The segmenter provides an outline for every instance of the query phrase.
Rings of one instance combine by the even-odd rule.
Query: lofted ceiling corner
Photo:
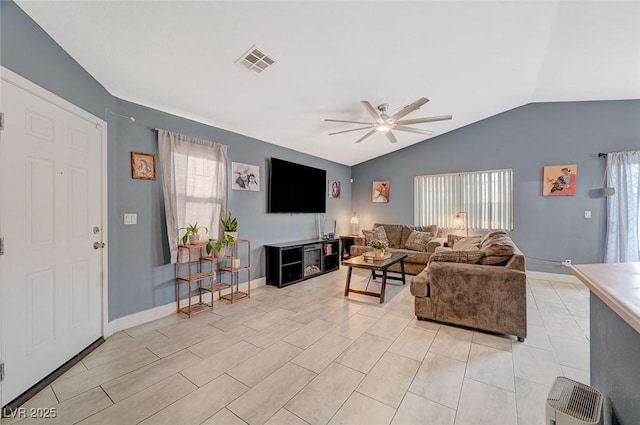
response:
[[[327,134],[352,128],[348,124],[325,122],[326,118],[359,121],[371,119],[359,102],[367,99],[373,106],[388,102],[390,111],[396,111],[423,96],[431,100],[408,118],[452,114],[453,120],[418,125],[435,132],[435,136],[532,102],[599,100],[640,98],[640,2],[563,2],[559,1],[383,2],[213,2],[170,1],[134,2],[68,1],[36,2],[20,0],[16,3],[113,96],[343,164],[353,165],[429,139],[421,134],[397,133],[398,143],[392,145],[383,134],[375,134],[361,143],[354,144],[367,130],[331,136]],[[235,62],[254,44],[277,60],[261,74],[254,74]]]

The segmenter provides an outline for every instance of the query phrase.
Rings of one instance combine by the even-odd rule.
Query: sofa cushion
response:
[[[488,234],[482,238],[480,248],[485,254],[479,263],[487,265],[500,265],[508,261],[515,252],[515,245],[509,236],[507,232],[503,230],[499,230]]]
[[[461,251],[480,251],[480,236],[475,236],[473,237],[466,237],[455,241],[453,247],[454,250]]]
[[[379,227],[383,227],[386,233],[386,236],[390,247],[395,248],[401,248],[405,246],[401,244],[402,238],[403,228],[406,228],[407,226],[396,224],[381,224],[377,223],[372,227],[375,229]]]
[[[431,255],[430,262],[453,262],[460,263],[475,264],[479,262],[484,255],[483,251],[460,251],[454,249],[450,251],[440,251],[435,253]]]
[[[398,253],[407,254],[407,258],[403,261],[406,263],[412,263],[423,264],[426,266],[430,258],[434,254],[427,252],[421,252],[412,250],[396,248],[391,248],[387,251],[394,253]]]
[[[426,232],[436,234],[438,230],[437,225],[430,225],[426,226],[403,226],[400,243],[399,247],[404,247],[412,231]]]
[[[508,232],[505,230],[496,230],[486,234],[481,238],[480,243],[481,247],[488,239],[493,238],[499,235],[507,235],[508,237]]]
[[[423,252],[427,252],[427,245],[430,240],[434,238],[434,234],[429,232],[423,232],[412,230],[403,248]]]
[[[375,239],[379,239],[384,241],[389,242],[389,240],[384,227],[381,226],[374,228],[374,230],[362,230],[365,237],[365,242],[368,246],[370,242]]]

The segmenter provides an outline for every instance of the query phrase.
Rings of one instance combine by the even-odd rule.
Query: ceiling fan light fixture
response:
[[[377,131],[384,132],[386,132],[390,130],[390,129],[389,125],[383,124],[376,126]]]

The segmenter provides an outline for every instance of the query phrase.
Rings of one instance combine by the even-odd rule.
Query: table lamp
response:
[[[350,224],[352,225],[352,234],[357,235],[358,233],[358,228],[359,220],[357,216],[356,212],[353,212],[352,216],[350,220]]]
[[[468,227],[466,221],[467,213],[463,211],[459,211],[456,215],[454,221],[454,225],[457,227],[462,227],[466,229],[466,237],[468,237]],[[465,215],[465,219],[461,218],[463,213]]]

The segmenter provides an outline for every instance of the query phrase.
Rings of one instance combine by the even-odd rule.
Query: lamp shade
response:
[[[356,214],[355,212],[354,212],[350,220],[350,224],[357,224],[359,223],[359,219]]]

